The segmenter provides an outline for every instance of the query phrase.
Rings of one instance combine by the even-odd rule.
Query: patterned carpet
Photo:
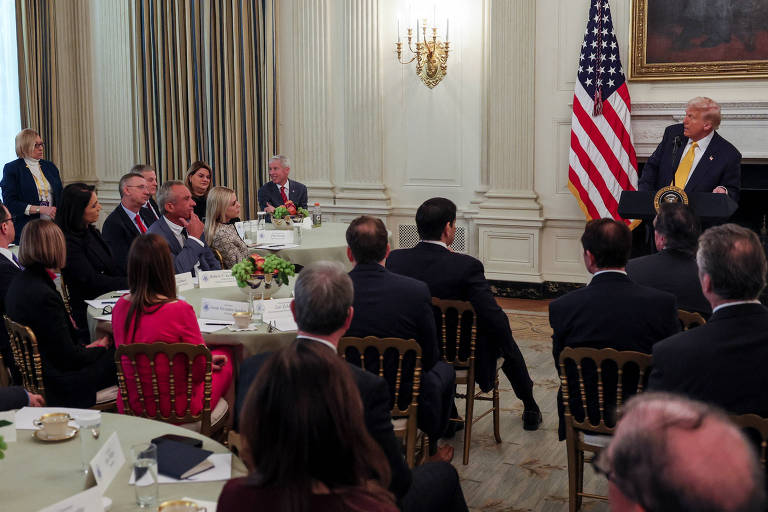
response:
[[[534,383],[534,393],[543,415],[543,423],[539,430],[532,432],[523,431],[521,418],[522,404],[515,396],[506,377],[500,372],[500,385],[502,404],[501,429],[502,444],[496,444],[493,437],[492,420],[489,415],[473,427],[470,460],[467,466],[462,466],[463,433],[459,433],[450,443],[455,447],[454,465],[460,473],[464,493],[471,510],[487,512],[550,511],[566,511],[568,507],[568,476],[565,443],[557,440],[556,394],[559,384],[551,352],[551,330],[548,323],[548,313],[506,309],[513,333],[525,359]],[[594,476],[590,468],[585,473],[585,489],[605,495],[607,485],[603,478]],[[608,505],[604,502],[585,499],[583,509],[597,512],[608,511]],[[484,410],[485,404],[476,405],[476,413]],[[463,410],[463,401],[457,401],[458,410]]]

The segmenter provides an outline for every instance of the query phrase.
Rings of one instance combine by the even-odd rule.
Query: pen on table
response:
[[[204,325],[213,326],[227,326],[232,324],[226,323],[217,323],[205,321],[202,321],[206,324]]]

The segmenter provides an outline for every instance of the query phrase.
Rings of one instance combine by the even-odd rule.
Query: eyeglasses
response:
[[[35,143],[34,146],[35,149],[43,148],[45,147],[45,143],[41,142],[42,143]]]
[[[0,224],[3,224],[10,221],[15,223],[17,216],[13,215],[10,216],[5,218],[1,220],[0,219]]]

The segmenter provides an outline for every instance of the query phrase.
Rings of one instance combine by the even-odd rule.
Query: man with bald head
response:
[[[656,344],[653,348],[653,368],[649,383],[651,389],[680,393],[695,399],[715,404],[734,414],[753,413],[768,417],[768,374],[765,370],[768,359],[768,309],[757,300],[765,285],[768,266],[763,248],[756,234],[749,229],[733,224],[726,224],[708,229],[699,239],[697,262],[702,291],[712,308],[713,313],[707,324],[678,334]]]
[[[609,481],[609,498],[613,512],[663,511],[669,512],[764,512],[766,504],[763,471],[752,448],[739,430],[721,413],[705,404],[662,393],[645,393],[632,398],[627,404],[609,446],[597,457],[595,469],[606,475]]]

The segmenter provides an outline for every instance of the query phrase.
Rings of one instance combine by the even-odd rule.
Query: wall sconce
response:
[[[449,52],[449,21],[446,19],[445,41],[440,41],[437,34],[438,30],[437,26],[431,26],[431,38],[427,39],[427,18],[420,21],[417,17],[416,30],[417,39],[415,50],[412,45],[412,27],[407,27],[407,35],[408,49],[415,55],[405,63],[402,59],[402,43],[400,39],[400,26],[399,18],[397,24],[398,40],[396,44],[396,50],[398,61],[402,64],[408,64],[416,60],[416,73],[428,88],[434,88],[443,78],[447,73],[447,63]]]

